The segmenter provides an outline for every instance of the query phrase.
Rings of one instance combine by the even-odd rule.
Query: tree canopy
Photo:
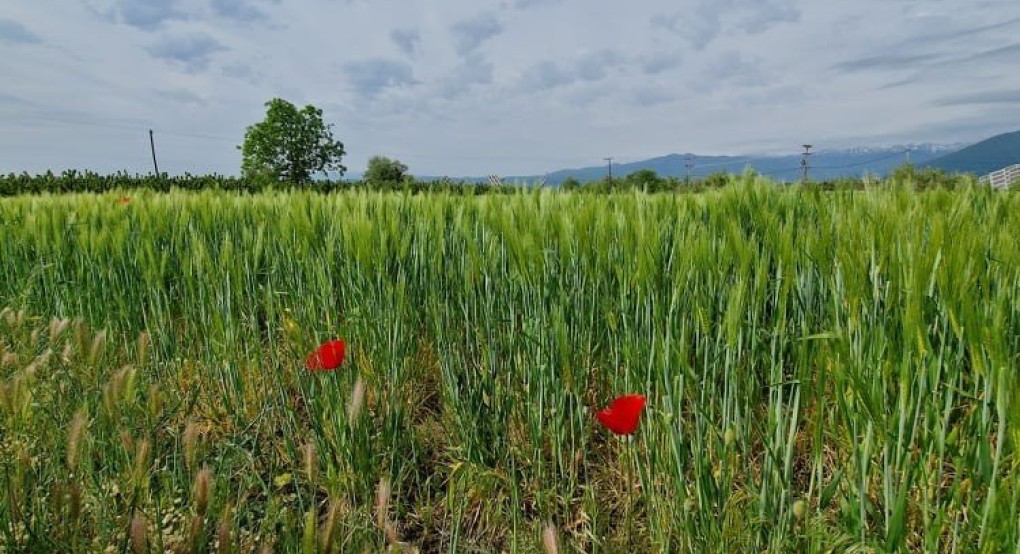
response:
[[[404,180],[407,175],[408,167],[398,160],[389,158],[382,156],[373,156],[368,162],[367,168],[363,177],[366,182],[375,184],[388,183],[398,183]]]
[[[242,175],[247,178],[258,177],[300,183],[309,182],[315,173],[322,172],[328,176],[330,171],[343,175],[346,170],[341,161],[345,153],[343,144],[333,138],[332,125],[323,122],[321,109],[308,104],[300,110],[290,102],[279,98],[274,98],[265,104],[267,110],[265,119],[248,127],[246,131],[243,145],[238,147],[242,153]]]

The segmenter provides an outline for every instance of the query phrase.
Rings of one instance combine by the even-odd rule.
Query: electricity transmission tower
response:
[[[804,150],[801,161],[802,177],[802,183],[806,184],[808,180],[808,172],[809,166],[808,157],[812,154],[810,151],[813,146],[809,144],[805,144],[801,146],[803,146]]]

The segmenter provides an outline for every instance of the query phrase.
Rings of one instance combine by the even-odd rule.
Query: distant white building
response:
[[[980,183],[986,183],[995,188],[1007,188],[1015,182],[1020,181],[1020,164],[1015,164],[982,176],[978,179]]]

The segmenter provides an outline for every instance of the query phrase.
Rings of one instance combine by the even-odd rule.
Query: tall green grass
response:
[[[355,551],[408,548],[455,552],[541,552],[543,525],[551,521],[565,550],[659,552],[1008,552],[1020,547],[1017,363],[1020,350],[1020,196],[975,188],[917,193],[903,187],[837,192],[781,188],[747,175],[725,189],[694,195],[582,195],[542,190],[503,196],[418,195],[350,191],[332,195],[277,191],[247,197],[218,192],[118,195],[35,196],[0,199],[0,305],[11,306],[0,318],[0,487],[0,546],[16,550]],[[646,394],[650,406],[635,437],[621,441],[598,427],[592,411],[626,391]],[[301,362],[318,341],[345,336],[352,351],[344,368],[333,374],[307,374]],[[358,376],[368,384],[364,411],[347,409]]]

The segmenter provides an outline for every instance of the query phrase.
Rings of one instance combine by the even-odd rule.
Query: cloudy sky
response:
[[[796,152],[805,141],[826,148],[924,142],[965,142],[1020,128],[1020,1],[1004,0],[502,0],[2,0],[0,14],[0,172],[76,169],[150,171],[148,129],[154,130],[161,171],[238,174],[245,127],[263,118],[270,97],[319,106],[349,153],[344,162],[352,172],[362,171],[369,156],[379,154],[402,159],[413,173],[433,175],[538,174],[557,169],[601,164],[606,155],[624,162],[670,153],[731,154]]]

